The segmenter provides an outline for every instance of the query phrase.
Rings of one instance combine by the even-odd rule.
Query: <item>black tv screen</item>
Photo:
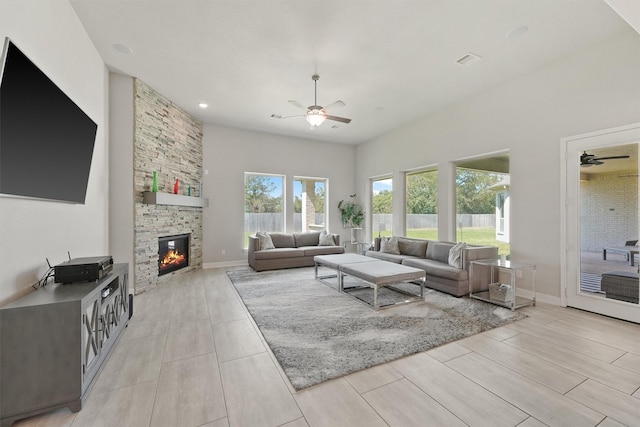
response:
[[[2,76],[0,91],[0,192],[4,195],[43,199],[74,203],[84,203],[86,194],[97,128],[97,124],[88,116],[39,69],[14,43],[7,39],[4,45]]]

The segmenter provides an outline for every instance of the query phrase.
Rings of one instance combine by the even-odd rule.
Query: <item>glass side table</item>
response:
[[[490,260],[481,260],[471,261],[469,284],[469,296],[473,298],[505,307],[512,310],[530,305],[535,306],[536,300],[535,288],[536,276],[536,265],[531,264],[515,263],[507,260],[495,259]],[[474,292],[472,279],[478,267],[490,269],[490,275],[489,290],[477,292]],[[531,277],[531,298],[527,298],[517,295],[517,283],[526,275]],[[500,279],[508,275],[509,279],[507,283],[500,282]]]

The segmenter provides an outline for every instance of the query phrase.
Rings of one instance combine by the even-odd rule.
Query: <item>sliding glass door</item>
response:
[[[563,265],[563,285],[566,289],[566,305],[640,323],[638,264],[639,217],[638,178],[638,146],[640,142],[640,124],[563,139],[562,147],[566,163],[563,169],[564,222],[563,245],[566,249]]]

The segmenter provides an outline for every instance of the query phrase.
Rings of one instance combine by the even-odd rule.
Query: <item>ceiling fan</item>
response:
[[[603,160],[618,159],[622,159],[631,157],[628,155],[613,156],[601,157],[597,157],[592,154],[588,154],[585,150],[580,157],[580,167],[589,167],[593,165],[600,165],[604,163]]]
[[[279,119],[284,119],[298,117],[305,117],[307,121],[312,127],[316,127],[323,123],[326,120],[331,120],[341,122],[347,124],[351,122],[351,119],[331,115],[327,114],[330,109],[341,107],[345,105],[344,101],[338,100],[324,107],[317,105],[317,82],[319,79],[319,75],[315,74],[311,77],[314,82],[314,105],[307,107],[294,100],[288,100],[289,103],[307,112],[303,115],[287,116],[283,116],[272,113],[271,117]]]

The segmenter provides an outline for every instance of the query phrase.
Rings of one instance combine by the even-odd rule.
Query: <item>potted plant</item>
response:
[[[348,228],[359,228],[364,220],[365,213],[363,210],[361,205],[355,202],[356,194],[352,194],[349,201],[341,200],[337,206],[341,213],[341,220],[343,227]]]

